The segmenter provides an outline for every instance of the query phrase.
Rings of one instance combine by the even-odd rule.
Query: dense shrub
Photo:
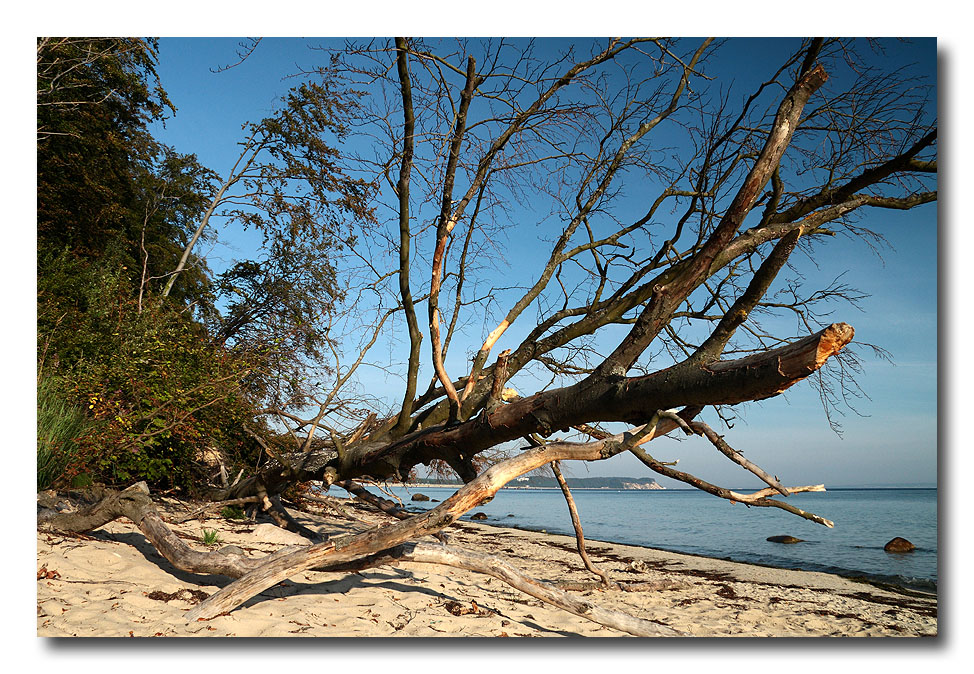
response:
[[[301,86],[291,91],[275,115],[251,126],[257,183],[247,185],[249,207],[221,205],[220,211],[260,231],[264,242],[251,259],[236,260],[227,273],[215,278],[204,257],[191,252],[198,225],[210,236],[206,221],[222,180],[192,155],[180,153],[154,139],[150,127],[175,111],[156,76],[157,41],[139,38],[37,38],[37,198],[38,378],[55,380],[65,419],[56,421],[55,402],[39,399],[52,426],[65,425],[52,436],[38,434],[39,480],[46,484],[90,480],[121,486],[142,479],[159,488],[199,489],[215,472],[203,461],[216,448],[228,470],[255,466],[258,454],[251,432],[263,434],[257,406],[280,399],[292,404],[303,402],[302,371],[307,361],[320,360],[327,341],[327,317],[342,292],[331,264],[332,255],[352,238],[345,216],[371,221],[365,184],[341,173],[326,139],[345,134],[339,118],[348,110],[329,88]]]
[[[199,486],[204,475],[200,454],[205,447],[217,446],[232,465],[245,462],[253,466],[252,441],[242,428],[255,417],[251,395],[259,396],[258,390],[246,389],[261,361],[252,353],[232,350],[210,337],[203,326],[175,304],[153,296],[133,297],[129,289],[132,281],[127,269],[106,269],[100,265],[85,266],[59,259],[53,270],[39,279],[39,352],[43,369],[57,374],[65,404],[82,411],[90,427],[77,442],[64,467],[65,482],[84,474],[96,481],[117,485],[143,478],[154,486],[190,489]]]

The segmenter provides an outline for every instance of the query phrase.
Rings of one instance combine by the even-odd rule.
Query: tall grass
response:
[[[64,401],[50,380],[44,379],[38,384],[37,395],[37,491],[50,488],[63,473],[66,466],[78,449],[77,440],[87,427],[88,423],[83,409]]]

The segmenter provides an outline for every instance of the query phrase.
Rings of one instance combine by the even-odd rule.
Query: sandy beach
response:
[[[176,569],[153,549],[139,530],[128,520],[117,520],[83,537],[37,532],[37,636],[98,637],[240,636],[391,637],[492,636],[499,637],[628,636],[529,597],[495,578],[446,566],[407,562],[350,573],[308,571],[258,595],[225,616],[188,624],[183,615],[201,600],[231,582],[229,578],[194,575]],[[619,583],[642,583],[643,591],[580,589],[572,593],[608,608],[626,612],[697,637],[776,637],[935,636],[938,630],[936,597],[910,596],[824,573],[783,570],[588,540],[588,551],[593,562]],[[463,521],[446,530],[449,544],[503,557],[540,581],[586,584],[595,579],[582,565],[573,538],[496,527]],[[192,546],[203,551],[202,529],[218,531],[218,547],[233,544],[254,558],[306,540],[271,524],[227,520],[213,515],[174,524],[190,507],[169,499],[160,503],[160,511],[176,533]],[[386,516],[352,502],[341,501],[343,512],[327,511],[327,518],[295,511],[297,520],[316,531],[332,533],[356,531],[386,520]]]

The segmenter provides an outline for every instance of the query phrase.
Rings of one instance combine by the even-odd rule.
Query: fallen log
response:
[[[324,565],[341,564],[385,550],[421,536],[435,533],[450,525],[471,509],[491,499],[501,487],[516,477],[556,460],[599,460],[606,459],[676,428],[677,424],[669,419],[663,419],[657,414],[649,423],[631,432],[626,432],[601,440],[583,444],[558,442],[531,449],[495,465],[457,491],[449,498],[431,510],[391,525],[374,528],[356,535],[346,535],[274,558],[216,593],[186,614],[189,621],[211,618],[234,609],[255,595],[300,572]]]
[[[178,569],[192,573],[242,578],[281,558],[301,551],[304,546],[290,546],[260,558],[250,558],[233,551],[197,551],[188,546],[166,525],[150,497],[147,485],[143,481],[121,492],[108,491],[102,500],[76,513],[61,513],[45,508],[38,515],[38,527],[76,533],[88,532],[121,517],[131,520],[142,532],[157,551]],[[554,606],[597,623],[637,636],[689,636],[684,633],[625,613],[604,608],[531,577],[501,558],[444,545],[418,542],[407,542],[379,552],[341,561],[336,559],[326,560],[312,569],[318,571],[351,571],[404,562],[437,564],[466,569],[494,577],[529,595]],[[186,618],[190,621],[196,619],[188,614]]]

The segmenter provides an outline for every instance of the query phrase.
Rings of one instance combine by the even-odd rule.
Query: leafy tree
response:
[[[90,422],[68,458],[62,484],[78,473],[117,484],[139,475],[159,484],[191,485],[198,477],[192,470],[194,450],[240,420],[239,410],[247,405],[240,389],[242,376],[252,368],[243,354],[233,354],[214,343],[198,320],[215,312],[208,269],[196,259],[171,307],[153,301],[153,282],[167,276],[210,198],[212,174],[191,155],[180,154],[156,142],[147,127],[173,109],[155,74],[156,41],[136,38],[40,38],[38,48],[38,382],[46,396],[84,409]],[[222,415],[200,418],[212,406]]]
[[[250,434],[268,435],[255,407],[263,403],[293,404],[304,394],[297,385],[303,365],[319,360],[327,339],[323,321],[343,294],[332,266],[337,252],[354,241],[348,216],[368,223],[367,185],[344,175],[336,163],[338,152],[329,143],[346,133],[342,118],[354,103],[326,84],[304,84],[290,91],[275,114],[251,125],[240,164],[222,181],[192,155],[181,154],[155,141],[147,126],[175,110],[155,75],[156,41],[148,39],[39,38],[38,42],[38,378],[84,408],[99,423],[73,455],[64,480],[79,472],[116,484],[136,479],[187,487],[200,484],[198,453],[206,446],[216,444],[230,462],[242,457],[252,465],[257,445]],[[200,240],[217,234],[209,229],[214,214],[263,234],[263,245],[253,259],[241,259],[216,279],[193,249]]]
[[[63,250],[90,264],[141,270],[144,280],[161,276],[172,269],[187,228],[198,218],[211,192],[212,174],[191,155],[181,155],[155,141],[147,126],[175,110],[155,76],[156,41],[136,38],[39,38],[38,43],[38,212],[38,263],[41,276]],[[204,268],[200,265],[186,282],[183,298],[192,301],[203,299],[207,283]]]
[[[220,183],[184,250],[182,259],[166,282],[163,296],[182,284],[183,262],[189,258],[199,238],[214,227],[213,218],[221,218],[223,226],[255,230],[262,235],[262,244],[255,257],[236,262],[217,278],[212,291],[222,309],[211,326],[216,336],[227,343],[269,354],[264,376],[275,382],[276,390],[269,405],[301,404],[306,398],[297,383],[309,367],[322,367],[323,348],[327,345],[328,318],[345,292],[336,278],[336,261],[356,239],[356,229],[365,229],[375,220],[368,201],[372,191],[369,185],[344,173],[336,147],[349,132],[345,122],[355,111],[355,95],[327,78],[319,82],[302,84],[290,89],[273,115],[246,126],[247,135],[236,162]]]

